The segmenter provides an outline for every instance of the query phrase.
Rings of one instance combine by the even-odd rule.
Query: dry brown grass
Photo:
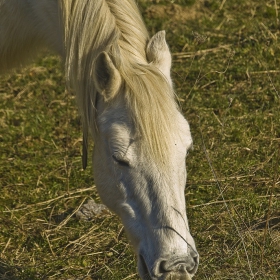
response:
[[[167,29],[167,38],[174,55],[173,76],[183,112],[190,123],[194,141],[194,149],[187,158],[188,178],[186,194],[190,224],[202,260],[196,279],[241,279],[278,280],[280,275],[279,242],[280,145],[279,80],[280,51],[278,39],[279,35],[279,4],[275,0],[267,1],[199,1],[192,6],[188,6],[189,1],[143,1],[140,6],[151,33],[163,29]],[[58,59],[52,56],[39,60],[37,64],[9,76],[2,77],[0,81],[0,184],[1,188],[0,207],[0,279],[18,280],[47,279],[138,279],[136,272],[136,262],[117,216],[110,213],[96,217],[90,223],[78,221],[74,214],[82,203],[90,198],[99,201],[91,174],[91,167],[85,172],[81,170],[81,139],[80,124],[74,100],[65,90],[63,76]],[[195,16],[185,17],[185,13],[193,10]]]

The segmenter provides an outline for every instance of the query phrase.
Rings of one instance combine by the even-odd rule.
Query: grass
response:
[[[280,92],[279,3],[274,0],[219,1],[213,0],[148,1],[140,0],[139,5],[151,34],[162,29],[167,30],[167,39],[173,54],[173,69],[172,74],[183,112],[190,124],[194,142],[194,148],[187,157],[188,178],[186,194],[188,216],[192,232],[201,256],[201,264],[195,279],[261,279],[279,279],[280,275],[280,117]],[[90,165],[86,171],[81,171],[81,128],[73,96],[66,92],[61,63],[57,57],[48,55],[41,58],[34,64],[10,75],[2,76],[0,82],[0,188],[0,279],[18,280],[49,279],[139,279],[136,273],[136,261],[117,217],[112,214],[101,215],[91,222],[79,222],[72,215],[85,200],[92,198],[99,201],[92,177]]]

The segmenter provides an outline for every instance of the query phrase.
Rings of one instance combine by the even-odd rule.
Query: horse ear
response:
[[[96,59],[94,77],[94,82],[98,92],[104,95],[105,102],[106,101],[107,101],[115,96],[118,91],[119,91],[121,84],[121,77],[119,72],[114,65],[108,54],[106,52],[102,52]]]
[[[148,62],[152,63],[164,74],[167,79],[171,83],[170,71],[171,67],[171,54],[168,46],[165,39],[165,31],[160,31],[153,36],[148,43],[146,51]]]

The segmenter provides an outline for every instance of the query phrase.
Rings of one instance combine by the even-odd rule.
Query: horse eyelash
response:
[[[120,155],[113,154],[112,157],[113,159],[118,165],[126,167],[130,167],[129,161],[124,158],[121,158]]]

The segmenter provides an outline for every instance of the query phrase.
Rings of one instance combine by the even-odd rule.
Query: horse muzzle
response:
[[[167,280],[171,279],[182,280],[190,280],[196,272],[198,267],[199,261],[199,256],[197,252],[192,248],[188,245],[188,253],[181,255],[175,252],[164,257],[160,257],[155,260],[150,260],[152,259],[141,254],[140,254],[138,258],[138,268],[141,279],[150,280]]]

